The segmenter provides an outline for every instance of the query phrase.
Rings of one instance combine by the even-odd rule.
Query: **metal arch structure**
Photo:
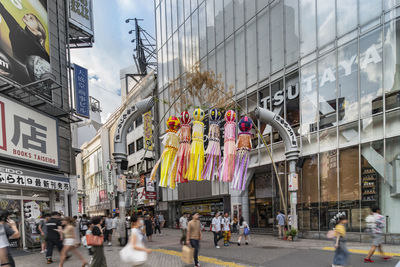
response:
[[[124,113],[119,117],[117,128],[114,134],[114,151],[113,156],[114,160],[117,165],[116,172],[117,179],[122,174],[121,166],[121,162],[127,159],[127,143],[126,139],[128,131],[129,126],[140,116],[145,113],[151,110],[154,105],[154,97],[149,97],[134,104],[125,109]],[[120,224],[119,226],[120,232],[120,242],[122,245],[126,244],[126,231],[125,227],[126,215],[126,192],[120,192],[119,195]]]
[[[258,119],[263,122],[269,124],[278,131],[284,142],[285,148],[285,153],[286,159],[289,163],[289,177],[292,177],[292,175],[297,175],[296,170],[296,164],[299,158],[300,152],[297,141],[295,133],[289,124],[281,117],[277,114],[273,112],[263,108],[257,107],[255,110],[255,114]],[[297,204],[297,184],[295,187],[290,193],[290,209],[292,217],[292,227],[298,230],[298,223],[296,206]],[[291,185],[292,181],[289,181],[288,185]]]

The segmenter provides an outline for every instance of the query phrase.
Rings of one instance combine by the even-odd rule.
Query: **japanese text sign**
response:
[[[30,162],[53,167],[59,167],[58,150],[58,129],[57,120],[41,113],[10,100],[7,98],[0,96],[0,155],[2,156]]]
[[[144,130],[145,144],[145,148],[147,148],[147,150],[151,151],[153,150],[152,139],[152,116],[151,111],[147,111],[149,112],[144,113],[143,118],[144,116]]]
[[[78,65],[74,64],[74,78],[75,98],[75,102],[76,114],[81,116],[88,117],[90,116],[89,111],[90,106],[89,102],[88,79],[88,70]]]

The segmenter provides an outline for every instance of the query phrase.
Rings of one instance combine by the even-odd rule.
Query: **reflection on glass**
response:
[[[392,137],[398,135],[400,135],[400,110],[397,109],[386,113],[386,122],[385,120],[386,126],[386,137]]]
[[[161,20],[160,18],[162,29],[161,33],[162,39],[162,45],[164,45],[166,43],[167,39],[167,28],[165,8],[166,8],[166,1],[162,1],[160,6],[161,8],[160,14],[161,16]]]
[[[297,135],[298,133],[298,128],[300,121],[300,117],[299,96],[299,92],[300,88],[299,87],[298,74],[296,73],[286,78],[286,84],[285,82],[286,88],[286,120],[292,127],[296,133]]]
[[[179,26],[183,23],[184,19],[184,0],[177,0],[177,10],[178,22],[178,26]]]
[[[224,3],[224,21],[225,39],[233,33],[234,22],[233,24],[233,0],[225,0]]]
[[[271,97],[270,104],[271,108],[270,110],[284,118],[284,109],[285,111],[284,104],[284,100],[285,94],[283,90],[283,80],[278,80],[271,85]],[[274,128],[272,128],[273,132],[273,142],[278,142],[282,140],[282,138]]]
[[[270,99],[270,90],[269,85],[258,91],[259,97],[259,102],[260,100],[259,106],[266,109],[271,110]],[[260,129],[259,129],[261,134],[263,135],[267,144],[270,144],[271,140],[271,133],[272,129],[270,125],[265,124],[264,122],[260,122],[259,125]]]
[[[316,29],[315,15],[316,17],[315,8],[315,0],[299,0],[300,8],[300,56],[304,56],[315,50],[316,46],[316,37],[315,33]]]
[[[306,135],[317,130],[318,106],[318,99],[316,83],[316,63],[312,63],[301,68],[301,78],[300,95],[301,121],[301,134]]]
[[[378,196],[379,190],[379,185],[381,178],[384,174],[385,165],[384,164],[385,161],[383,155],[383,141],[377,141],[361,145],[361,186],[362,190],[361,194],[362,202],[362,207],[378,206],[379,200]]]
[[[356,41],[354,41],[338,49],[338,98],[339,105],[338,110],[339,123],[341,124],[358,119],[358,67],[357,52],[358,50]]]
[[[319,141],[320,147],[320,152],[331,150],[337,147],[337,128],[335,127],[329,127],[331,128],[326,128],[320,131]]]
[[[223,41],[224,37],[224,30],[223,11],[223,2],[225,1],[220,1],[216,0],[214,4],[215,4],[215,22],[216,40],[216,45],[220,44]]]
[[[286,64],[289,65],[297,61],[299,56],[299,44],[298,21],[298,0],[284,0],[285,24],[285,30],[286,40],[291,40],[286,42]],[[265,25],[264,23],[260,25]]]
[[[198,22],[199,24],[197,9],[196,11],[192,13],[191,17],[192,23],[191,22],[192,29],[192,33],[191,31],[192,37],[192,42],[193,60],[193,64],[197,63],[199,60],[199,35],[198,30],[199,32],[199,27]]]
[[[400,55],[397,51],[399,50],[400,22],[399,20],[394,20],[385,25],[384,36],[383,52],[384,74],[384,82],[386,102],[386,111],[400,106],[400,64],[400,58],[399,60]]]
[[[307,229],[318,230],[318,167],[318,157],[319,156],[315,155],[305,157],[304,164],[302,169],[301,182],[301,188],[299,193],[301,202],[303,207],[303,210],[301,214],[302,219],[301,224],[302,222],[303,229]],[[314,217],[310,215],[310,212],[313,213]],[[314,222],[316,217],[316,223]]]
[[[174,33],[176,31],[177,27],[178,20],[177,13],[177,0],[171,0],[171,6],[172,10],[171,8],[172,22],[172,33]]]
[[[337,125],[336,120],[336,56],[335,52],[333,52],[321,58],[318,63],[319,85],[319,110],[320,118],[319,125],[320,129]]]
[[[244,62],[246,62],[245,55],[245,38],[244,29],[242,28],[236,32],[235,37],[235,47],[236,77],[236,87],[238,91],[243,90],[244,90],[246,85],[245,81],[246,77],[245,64]]]
[[[382,114],[374,116],[362,119],[361,119],[360,123],[361,131],[361,142],[369,142],[374,140],[381,139],[383,136],[383,118]]]
[[[161,41],[162,43],[161,33],[161,29],[160,12],[160,7],[157,7],[156,10],[156,15],[155,13],[156,19],[156,23],[157,27],[156,25],[157,39],[157,49],[160,49],[162,44]]]
[[[247,23],[246,26],[246,46],[247,52],[246,57],[247,73],[246,71],[247,77],[247,86],[251,85],[255,83],[257,79],[257,53],[256,44],[257,40],[256,33],[256,21],[257,20],[253,19]]]
[[[258,21],[258,25],[263,25],[262,27],[258,27],[257,41],[258,49],[258,62],[259,80],[263,80],[265,78],[269,76],[270,70],[269,44],[269,11],[266,7],[257,17]]]
[[[178,32],[179,36],[178,35],[179,49],[179,60],[180,70],[182,73],[186,71],[187,69],[186,70],[185,50],[185,46],[184,29],[184,25],[183,25],[179,28]]]
[[[173,35],[173,47],[170,49],[173,49],[173,56],[174,74],[173,79],[177,78],[178,77],[180,73],[179,64],[179,43],[178,32],[175,32]]]
[[[215,47],[215,26],[214,17],[215,19],[214,12],[214,0],[206,0],[206,6],[207,32],[208,48],[208,52],[214,49]]]
[[[219,75],[221,75],[221,79],[225,84],[225,70],[226,72],[224,58],[225,57],[224,52],[224,45],[222,44],[217,47],[216,58],[217,70],[216,74]]]
[[[244,23],[244,0],[234,0],[234,24],[235,30],[242,26]]]
[[[377,29],[360,38],[360,77],[361,99],[360,103],[361,117],[366,117],[382,111],[383,102],[382,99],[382,47],[381,30]]]
[[[360,6],[359,7],[360,25],[362,25],[376,18],[381,15],[382,9],[382,1],[380,0],[369,0],[367,1],[359,1]]]
[[[332,218],[337,214],[338,198],[337,170],[337,151],[335,150],[324,152],[325,153],[320,153],[320,193],[321,197],[320,210],[320,226],[321,230],[332,229],[336,223],[332,223]]]
[[[166,19],[168,19],[162,22],[165,23],[167,28],[166,35],[166,39],[168,39],[171,35],[172,31],[172,27],[171,22],[172,22],[171,17],[171,4],[170,0],[165,0],[166,10]]]
[[[318,46],[321,47],[330,42],[335,38],[335,0],[317,0],[317,17],[318,39]]]
[[[345,124],[339,126],[339,147],[346,147],[354,145],[358,143],[358,121],[356,121]]]
[[[186,60],[186,69],[188,70],[191,68],[192,64],[193,60],[192,62],[193,56],[192,51],[191,24],[191,20],[189,19],[185,21],[184,27],[185,25],[185,38],[186,54],[185,58]]]
[[[246,4],[244,9],[245,11],[245,20],[248,21],[254,16],[255,16],[256,6],[256,0],[245,0],[245,4]]]
[[[225,52],[226,72],[226,88],[229,88],[230,86],[234,87],[235,85],[235,71],[234,52],[234,37],[232,36],[226,40],[225,43]]]
[[[282,68],[284,63],[284,48],[283,31],[284,33],[283,26],[283,1],[280,1],[275,4],[271,4],[271,27],[270,31],[271,35],[271,72],[274,72]],[[296,40],[290,40],[291,43]]]
[[[358,20],[357,19],[357,0],[337,0],[337,30],[338,36],[341,36],[349,32],[357,27]]]
[[[206,30],[207,32],[206,23],[206,13],[205,6],[204,2],[200,5],[199,10],[199,46],[200,52],[199,50],[200,55],[200,59],[204,57],[206,55],[207,51],[207,39]]]

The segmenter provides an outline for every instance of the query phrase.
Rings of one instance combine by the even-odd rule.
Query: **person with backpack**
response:
[[[370,234],[372,238],[372,245],[368,254],[366,258],[364,258],[364,262],[374,262],[371,258],[373,255],[377,247],[381,255],[383,260],[388,260],[392,258],[393,257],[387,256],[386,256],[382,248],[382,244],[384,243],[384,239],[383,228],[384,230],[386,224],[384,216],[381,215],[381,210],[377,207],[373,207],[372,210],[372,214],[366,217],[367,229]]]
[[[239,247],[241,245],[241,241],[244,236],[245,242],[245,244],[248,245],[248,238],[250,231],[249,225],[247,223],[244,219],[243,216],[240,216],[239,225],[239,236],[238,241],[237,243]]]
[[[338,220],[338,222],[334,230],[334,236],[336,240],[335,243],[335,252],[332,267],[347,266],[349,261],[349,253],[347,249],[346,242],[346,230],[345,226],[348,222],[346,215],[341,215]]]

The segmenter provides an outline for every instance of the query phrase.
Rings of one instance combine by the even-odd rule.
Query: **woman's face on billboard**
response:
[[[36,17],[32,14],[25,14],[23,18],[22,19],[23,21],[29,29],[34,30],[39,30],[39,23]]]

